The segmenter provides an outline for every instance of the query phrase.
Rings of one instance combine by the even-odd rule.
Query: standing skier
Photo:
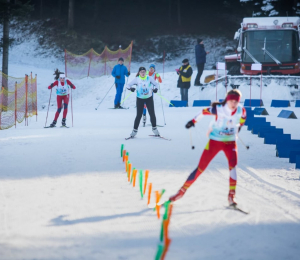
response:
[[[155,65],[153,64],[151,64],[149,68],[149,71],[146,72],[146,75],[153,78],[156,82],[156,80],[160,83],[162,83],[162,80],[159,74],[155,72]],[[147,107],[145,102],[143,113],[143,125],[145,128],[146,121],[146,117]]]
[[[70,81],[65,78],[65,76],[60,76],[60,74],[64,74],[63,72],[59,72],[58,69],[54,72],[55,78],[55,82],[48,86],[48,89],[52,89],[55,85],[57,87],[56,91],[57,97],[57,111],[55,115],[55,117],[53,121],[50,125],[50,127],[55,127],[57,122],[57,120],[62,109],[62,101],[64,105],[64,108],[62,122],[62,126],[66,127],[66,119],[68,110],[69,96],[69,91],[70,87],[73,89],[77,88]]]
[[[132,85],[137,85],[136,89],[137,91],[137,98],[136,102],[137,114],[134,123],[134,128],[130,136],[135,137],[138,131],[139,124],[143,114],[144,104],[146,104],[150,116],[150,120],[152,125],[152,130],[155,136],[160,136],[156,126],[156,118],[155,114],[153,96],[153,92],[157,94],[159,84],[151,77],[146,75],[146,70],[144,67],[140,67],[135,79],[129,83],[127,88],[133,92],[136,90]]]
[[[118,64],[114,66],[112,73],[112,76],[115,77],[116,94],[114,102],[114,108],[117,109],[122,109],[121,104],[120,106],[121,98],[122,94],[125,83],[125,76],[128,77],[129,77],[130,73],[127,69],[127,67],[123,64],[124,62],[124,60],[121,56],[118,61]]]
[[[230,206],[236,206],[237,204],[235,200],[235,194],[237,179],[236,169],[237,161],[237,149],[236,140],[237,128],[239,132],[246,119],[246,111],[239,103],[241,96],[241,94],[239,90],[234,89],[229,91],[224,101],[222,102],[214,102],[211,107],[204,109],[192,120],[186,124],[186,128],[192,127],[204,115],[215,115],[215,120],[209,132],[209,140],[201,156],[198,167],[193,171],[176,195],[170,197],[169,201],[175,201],[179,199],[184,195],[186,191],[204,171],[212,159],[216,156],[218,152],[223,151],[228,161],[230,174],[228,202]]]

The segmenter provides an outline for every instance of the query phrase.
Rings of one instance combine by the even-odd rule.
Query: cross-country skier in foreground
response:
[[[57,111],[55,115],[55,117],[53,121],[50,125],[50,127],[55,127],[57,122],[57,120],[62,109],[62,101],[64,105],[64,107],[62,122],[62,126],[66,127],[66,119],[68,110],[69,96],[69,91],[70,87],[73,89],[77,88],[70,81],[65,78],[65,76],[60,76],[60,74],[64,74],[63,72],[59,72],[57,69],[54,74],[55,75],[55,82],[51,84],[48,88],[49,89],[53,88],[55,86],[57,87],[56,91],[57,97]]]
[[[237,179],[236,169],[237,161],[237,149],[236,140],[237,128],[239,132],[246,119],[246,110],[239,103],[241,96],[240,91],[235,89],[228,92],[226,98],[223,102],[214,102],[211,107],[204,109],[192,120],[186,124],[186,128],[192,127],[204,115],[214,115],[216,118],[209,132],[209,140],[202,154],[198,167],[193,171],[177,194],[169,198],[170,201],[175,201],[181,198],[193,183],[204,171],[212,159],[216,156],[218,152],[223,151],[228,161],[230,174],[228,202],[230,206],[235,206],[238,204],[235,200],[235,194]]]
[[[149,68],[149,71],[146,72],[147,76],[152,77],[156,82],[156,80],[160,83],[162,83],[162,80],[159,74],[157,72],[156,74],[155,65],[153,64],[151,64]],[[145,128],[146,121],[146,117],[147,107],[145,103],[143,113],[143,125]]]
[[[136,136],[144,108],[144,104],[146,104],[150,116],[150,120],[152,125],[152,130],[155,136],[160,136],[156,126],[156,118],[154,109],[153,92],[157,94],[158,88],[158,83],[151,77],[146,75],[146,70],[144,67],[140,67],[135,79],[127,84],[127,89],[133,92],[135,91],[134,85],[137,85],[136,89],[137,91],[137,99],[136,103],[137,113],[134,123],[134,128],[130,136],[132,138]]]

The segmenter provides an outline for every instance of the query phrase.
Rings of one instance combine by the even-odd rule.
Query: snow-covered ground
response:
[[[169,108],[166,102],[155,96],[155,102],[158,124],[164,125],[162,103],[165,113],[166,125],[159,129],[162,135],[173,139],[169,141],[149,138],[151,127],[140,127],[137,139],[125,141],[132,129],[135,115],[135,98],[133,93],[125,102],[126,110],[113,110],[114,86],[96,112],[95,108],[113,84],[113,78],[108,76],[94,79],[89,78],[73,81],[77,88],[73,93],[74,127],[67,129],[43,129],[50,92],[47,87],[53,80],[52,70],[20,65],[11,65],[12,76],[20,76],[31,71],[38,74],[38,120],[30,118],[28,127],[18,123],[17,128],[1,131],[0,212],[0,259],[52,259],[153,259],[157,248],[161,223],[154,212],[146,207],[146,200],[141,200],[138,188],[132,188],[127,182],[123,164],[120,157],[120,146],[123,142],[130,153],[130,160],[136,169],[150,169],[149,181],[153,183],[153,191],[166,189],[165,198],[175,193],[181,186],[189,174],[197,165],[201,153],[207,142],[206,132],[211,118],[206,116],[192,132],[195,151],[190,148],[189,132],[183,126],[198,112],[199,108]],[[247,151],[239,142],[239,160],[237,197],[242,207],[250,211],[249,216],[226,209],[229,177],[226,160],[223,154],[218,155],[205,172],[174,207],[170,227],[171,246],[166,259],[262,259],[299,259],[300,249],[300,193],[299,172],[288,160],[275,157],[275,145],[263,145],[263,140],[243,128],[240,137],[252,147]],[[271,99],[285,99],[290,97],[288,87],[268,86],[263,89],[263,99],[270,115],[266,119],[278,127],[283,127],[285,133],[291,133],[293,139],[300,139],[299,120],[277,118],[281,108],[269,108]],[[169,99],[180,99],[179,91],[176,87],[177,75],[173,72],[167,72],[161,85],[163,96]],[[200,90],[193,86],[189,92],[190,106],[194,99],[215,99],[216,88]],[[47,123],[52,121],[56,109],[54,92]],[[218,88],[218,98],[224,98],[225,90],[220,84]],[[252,88],[252,98],[259,98],[259,88]],[[249,88],[241,86],[244,98],[249,96]],[[300,118],[300,109],[292,104],[291,109]],[[71,112],[66,121],[71,126]]]

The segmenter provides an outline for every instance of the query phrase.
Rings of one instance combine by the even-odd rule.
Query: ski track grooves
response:
[[[300,220],[299,214],[294,214],[289,211],[291,211],[290,207],[290,203],[294,204],[295,202],[286,197],[282,191],[287,192],[282,188],[266,181],[265,181],[254,173],[251,174],[251,170],[246,171],[239,168],[238,171],[238,175],[244,182],[238,182],[239,187],[240,187],[251,192],[254,196],[262,198],[279,209],[291,220],[297,222]],[[245,187],[244,183],[251,184],[252,188],[250,189]],[[255,187],[259,189],[257,191],[260,193],[254,193],[253,191]],[[279,199],[287,201],[284,203],[278,203]],[[266,196],[266,192],[272,193],[273,196]],[[298,198],[298,194],[294,194],[294,192],[291,192],[291,195],[297,195],[296,197]],[[268,199],[271,197],[272,199]],[[294,208],[297,209],[297,207]],[[299,200],[298,203],[299,205]]]

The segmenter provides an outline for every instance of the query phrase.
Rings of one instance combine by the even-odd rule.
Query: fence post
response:
[[[31,99],[31,111],[33,117],[34,108],[33,95],[33,88],[32,75],[32,71],[31,74],[30,85]]]
[[[17,82],[15,82],[15,127],[16,129],[17,115]]]
[[[129,66],[129,70],[130,72],[131,63],[132,55],[133,41],[131,41],[131,46],[130,55]]]
[[[36,101],[35,105],[36,117],[36,122],[37,120],[38,115],[37,104],[37,74],[35,74],[35,89]]]
[[[261,77],[260,84],[261,82],[260,87],[260,106],[261,108],[262,98],[262,65],[261,68]]]
[[[1,99],[0,114],[0,130],[2,130],[2,127],[1,122],[2,116],[3,102],[3,97],[4,87],[2,87],[1,91],[2,89],[1,94]]]
[[[217,93],[218,79],[218,64],[217,62],[217,66],[216,70],[217,68],[216,73],[216,102],[218,100],[217,97]]]
[[[105,64],[105,75],[107,75],[107,64],[106,66],[107,60],[107,53],[106,55],[107,51],[107,46],[105,46],[104,50]]]
[[[225,81],[226,95],[227,93],[227,83],[228,85],[227,78],[227,65],[225,61]]]
[[[89,78],[90,69],[91,61],[92,57],[93,47],[90,51],[90,58],[88,72],[88,76]]]
[[[165,52],[164,50],[163,59],[163,80],[164,78],[164,74],[165,60]]]
[[[251,92],[252,82],[252,78],[250,74],[250,108],[251,106]]]
[[[66,49],[65,50],[65,75],[67,78],[67,62]]]
[[[25,87],[26,99],[25,114],[25,127],[26,125],[26,120],[29,121],[27,120],[28,106],[28,76],[26,73],[25,78]],[[27,123],[28,126],[28,122]]]

